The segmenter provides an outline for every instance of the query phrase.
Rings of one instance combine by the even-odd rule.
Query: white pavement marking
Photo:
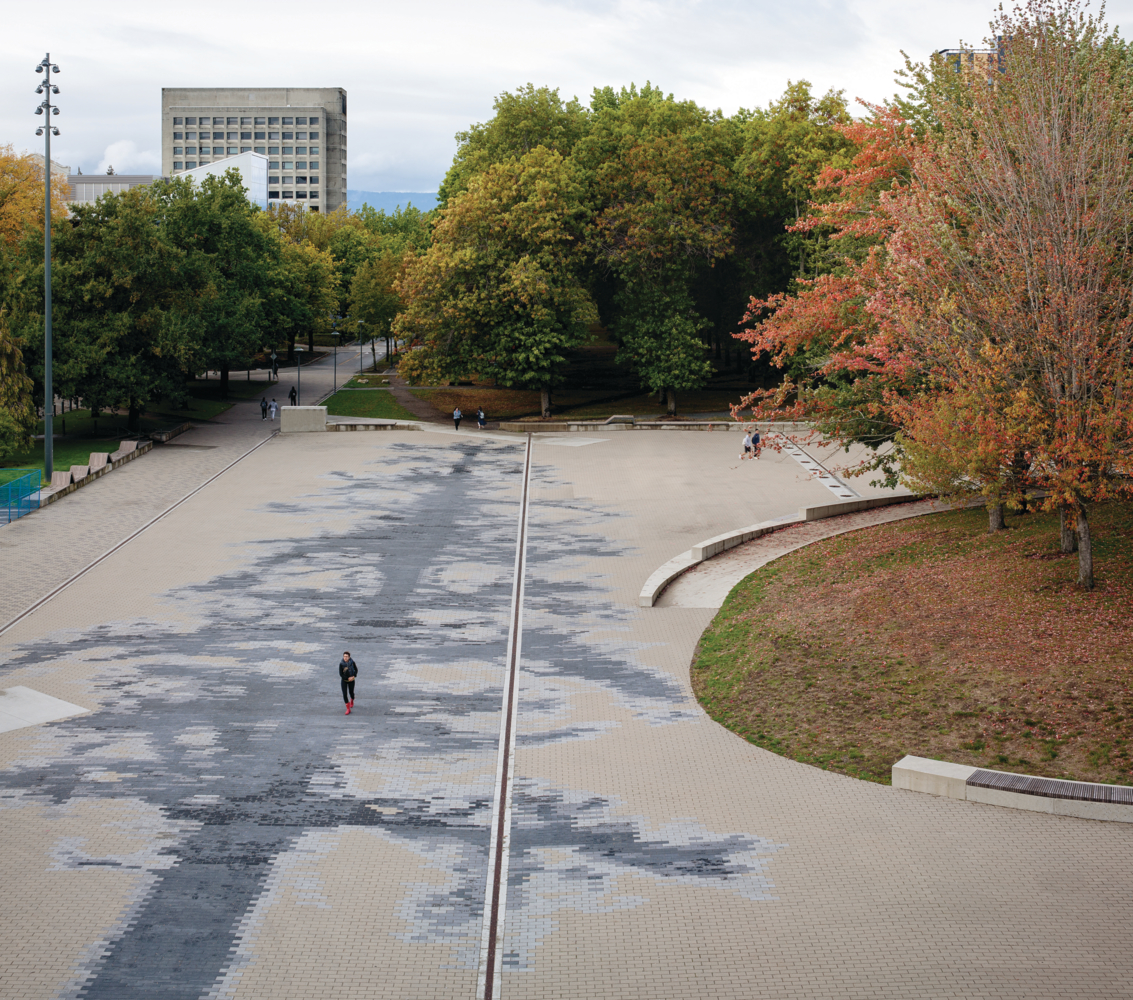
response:
[[[14,686],[0,691],[0,733],[83,714],[88,714],[88,710],[84,708],[24,686]]]
[[[518,665],[521,653],[523,601],[527,538],[527,522],[532,443],[530,433],[527,441],[518,525],[509,638],[505,663],[506,670],[492,820],[477,996],[482,1000],[495,1000],[499,995],[502,966],[502,950],[499,946],[505,913],[511,825],[511,799],[509,782],[514,762],[516,732],[515,719],[518,697]]]
[[[783,435],[777,435],[783,438],[785,443],[783,449],[788,454],[824,486],[841,499],[851,499],[860,498],[860,495],[827,469],[820,463]]]
[[[109,549],[7,623],[0,631],[0,637],[25,618],[70,586],[76,581],[119,549],[162,519],[276,436],[280,431],[273,432],[239,457],[163,511]]]

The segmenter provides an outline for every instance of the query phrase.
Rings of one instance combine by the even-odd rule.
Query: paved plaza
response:
[[[0,636],[0,685],[58,698],[86,713],[0,733],[0,863],[3,867],[0,994],[6,998],[307,1000],[311,998],[472,999],[482,995],[494,817],[509,809],[493,998],[564,998],[1133,997],[1133,827],[945,800],[850,779],[786,760],[742,741],[704,716],[687,676],[698,638],[715,613],[719,581],[687,584],[647,610],[637,606],[641,584],[662,563],[704,538],[831,500],[789,455],[768,453],[758,462],[737,462],[738,434],[645,432],[525,437],[434,427],[420,431],[276,436]],[[1,625],[272,433],[248,403],[200,429],[0,532],[7,579]],[[514,756],[504,797],[498,782],[507,656],[517,605],[520,613]],[[345,717],[335,664],[347,648],[360,666],[355,712]],[[514,588],[518,528],[526,514],[524,590]],[[720,560],[759,560],[745,545]],[[528,446],[531,486],[523,503]]]

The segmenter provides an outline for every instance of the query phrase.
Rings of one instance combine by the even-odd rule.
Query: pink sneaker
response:
[[[345,713],[343,714],[347,715],[351,714],[351,706],[349,704],[346,706]]]

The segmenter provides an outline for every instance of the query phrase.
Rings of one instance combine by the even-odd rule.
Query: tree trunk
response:
[[[377,372],[376,344],[376,338],[371,338],[370,344],[372,353],[373,365],[374,371]]]
[[[1005,509],[1003,504],[999,503],[988,507],[989,523],[988,532],[989,534],[1006,529],[1005,516]]]
[[[227,399],[229,380],[229,369],[227,363],[221,365],[220,374],[220,393],[222,399]]]
[[[1094,586],[1094,581],[1091,540],[1086,508],[1083,503],[1079,503],[1077,510],[1077,527],[1079,562],[1079,575],[1078,582],[1085,590],[1092,590]]]
[[[314,343],[314,336],[313,327],[308,329],[308,351],[313,352],[315,348]]]
[[[1078,550],[1078,539],[1075,528],[1074,514],[1073,509],[1063,505],[1059,510],[1060,520],[1060,552],[1069,554]]]
[[[127,426],[129,431],[136,432],[139,428],[139,423],[141,410],[135,401],[131,399],[128,412],[128,422]]]
[[[288,340],[288,353],[287,360],[288,364],[294,362],[295,358],[295,346],[296,338],[292,333]]]
[[[675,417],[677,413],[677,399],[675,390],[671,387],[666,390],[668,415]]]
[[[549,388],[545,387],[541,389],[541,409],[543,418],[551,418],[551,392]]]

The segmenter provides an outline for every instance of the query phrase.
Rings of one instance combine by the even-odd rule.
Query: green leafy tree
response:
[[[457,133],[458,150],[453,165],[439,188],[438,201],[442,206],[468,188],[471,178],[494,165],[521,158],[540,146],[568,157],[575,145],[586,132],[588,115],[586,110],[575,97],[564,103],[557,90],[528,84],[513,93],[505,92],[494,101],[495,114],[489,122],[472,125],[468,130]]]
[[[204,330],[196,299],[204,277],[187,255],[168,240],[162,228],[160,203],[150,188],[133,188],[120,194],[103,196],[93,205],[74,205],[71,226],[61,228],[53,240],[54,371],[56,392],[65,397],[80,396],[95,414],[104,407],[128,407],[130,429],[135,429],[147,403],[182,391],[184,372],[198,348]],[[26,262],[37,261],[25,274],[21,323],[38,390],[42,391],[43,268],[41,236],[25,244]]]
[[[155,185],[155,196],[162,207],[162,227],[170,242],[190,257],[193,266],[205,279],[196,301],[203,334],[193,357],[198,370],[219,370],[222,394],[226,394],[230,370],[247,365],[248,359],[265,344],[269,336],[265,303],[274,280],[282,278],[282,245],[255,222],[260,210],[249,202],[238,171],[228,170],[222,177],[208,176],[199,188],[184,178]]]
[[[0,308],[0,459],[6,458],[14,452],[30,445],[36,421],[36,412],[32,396],[33,382],[25,373],[21,352],[12,335],[7,319],[6,310]]]
[[[429,251],[412,259],[394,288],[408,305],[394,322],[394,331],[410,340],[421,340],[423,348],[401,362],[401,370],[410,378],[440,377],[457,378],[473,373],[493,377],[504,386],[540,389],[544,417],[551,414],[551,391],[560,378],[567,351],[585,341],[598,314],[584,284],[582,242],[589,217],[583,179],[569,161],[556,152],[540,146],[523,157],[496,164],[473,178],[467,190],[442,211]]]
[[[676,414],[677,391],[700,388],[713,373],[700,333],[711,324],[696,310],[693,290],[699,265],[712,265],[729,251],[731,235],[730,165],[734,152],[734,138],[728,122],[690,102],[677,102],[651,87],[642,92],[599,92],[589,134],[578,144],[574,158],[590,177],[595,216],[587,234],[587,248],[597,267],[613,278],[614,290],[609,300],[611,326],[620,344],[619,359],[631,364],[645,386],[665,394],[670,413]]]

